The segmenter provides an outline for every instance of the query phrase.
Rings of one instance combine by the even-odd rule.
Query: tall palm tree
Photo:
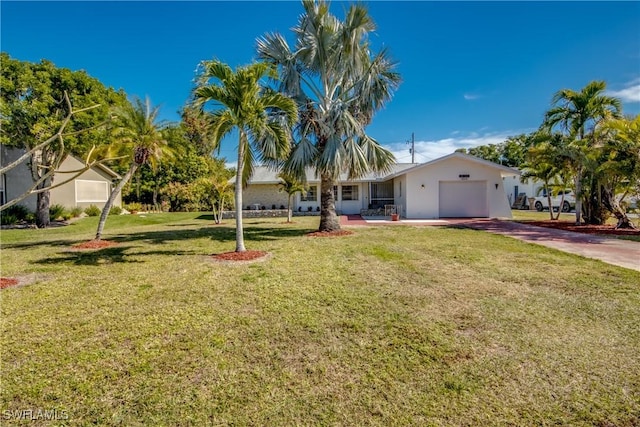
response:
[[[555,94],[552,99],[552,108],[545,114],[543,128],[549,130],[557,128],[573,139],[572,143],[577,153],[582,151],[583,155],[575,156],[573,164],[575,172],[576,213],[576,224],[580,224],[582,215],[583,189],[583,180],[585,172],[586,154],[593,145],[593,136],[596,129],[603,120],[613,117],[620,117],[621,103],[619,99],[605,95],[606,85],[604,81],[592,81],[579,92],[569,89],[562,89]]]
[[[132,177],[139,167],[161,157],[167,143],[162,134],[163,125],[158,121],[159,107],[152,107],[148,96],[144,102],[138,98],[115,110],[115,126],[111,134],[115,141],[109,148],[130,157],[130,165],[125,175],[112,191],[103,208],[96,232],[95,240],[101,239],[106,220],[116,197]]]
[[[195,104],[203,108],[208,103],[214,104],[214,109],[209,113],[212,126],[211,132],[215,146],[219,147],[221,140],[235,129],[238,133],[238,142],[237,165],[235,185],[236,233],[236,252],[246,252],[243,234],[242,211],[242,189],[247,183],[252,174],[256,156],[262,163],[274,165],[284,160],[290,152],[291,142],[289,129],[295,122],[297,115],[296,103],[291,99],[261,84],[262,79],[270,75],[275,76],[270,65],[261,62],[237,68],[234,72],[228,65],[216,60],[203,62],[203,72],[194,93]]]
[[[331,231],[341,229],[336,213],[333,189],[341,172],[346,172],[349,178],[363,177],[367,172],[387,172],[395,161],[393,154],[364,132],[374,114],[389,100],[400,82],[400,76],[394,71],[395,67],[385,49],[373,55],[367,36],[376,29],[363,4],[350,6],[343,22],[330,13],[328,1],[303,0],[304,13],[293,30],[296,38],[295,48],[291,49],[281,34],[268,34],[258,40],[258,58],[277,66],[280,77],[280,90],[298,101],[299,118],[295,133],[296,139],[292,153],[283,168],[284,173],[305,182],[305,167],[313,167],[321,180],[321,208],[320,231]]]

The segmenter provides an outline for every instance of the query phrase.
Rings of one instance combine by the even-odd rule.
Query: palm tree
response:
[[[292,223],[292,211],[291,206],[292,198],[297,192],[306,193],[306,188],[304,184],[293,177],[287,175],[282,173],[278,176],[283,182],[279,184],[281,191],[286,192],[288,196],[287,209],[288,213],[287,218],[287,223]]]
[[[321,208],[320,231],[340,230],[340,225],[335,209],[333,189],[340,174],[345,171],[350,179],[363,177],[367,172],[387,172],[395,161],[391,153],[364,132],[376,112],[390,99],[400,80],[385,49],[373,55],[367,36],[376,29],[363,4],[351,5],[343,22],[330,14],[328,2],[303,0],[304,12],[294,30],[297,42],[292,50],[280,34],[268,34],[258,40],[258,57],[278,67],[280,78],[280,90],[298,101],[299,117],[295,133],[296,139],[291,155],[284,165],[283,172],[305,183],[305,167],[313,167],[321,181]]]
[[[593,136],[596,128],[604,119],[620,116],[621,104],[619,99],[604,95],[606,85],[604,81],[592,81],[579,92],[568,89],[562,89],[555,94],[552,99],[552,108],[545,114],[543,128],[549,131],[557,127],[565,134],[573,139],[572,143],[575,153],[582,153],[574,157],[573,166],[575,173],[576,212],[576,224],[580,224],[582,215],[582,205],[583,193],[582,186],[586,167],[586,154],[593,145]]]
[[[570,160],[570,154],[567,150],[567,138],[557,132],[551,135],[544,132],[537,132],[532,138],[533,145],[528,149],[522,175],[523,180],[530,178],[537,180],[542,181],[543,187],[546,191],[550,217],[551,220],[557,220],[562,209],[564,198],[564,190],[566,189],[567,175],[567,165]],[[551,199],[552,195],[560,191],[562,195],[557,215],[553,215],[553,207]]]
[[[131,178],[139,167],[153,160],[160,158],[167,143],[162,134],[162,126],[158,121],[159,107],[152,108],[148,96],[144,102],[137,98],[115,111],[116,119],[116,125],[112,133],[116,143],[111,145],[110,149],[126,153],[130,158],[129,168],[124,176],[112,191],[103,208],[97,229],[95,240],[101,239],[106,220],[117,195]]]
[[[238,131],[238,142],[237,165],[235,185],[236,235],[236,252],[245,252],[242,218],[242,189],[247,183],[252,174],[255,157],[264,163],[274,165],[284,160],[290,152],[291,145],[289,128],[294,125],[297,115],[297,108],[293,100],[262,85],[261,80],[269,74],[275,77],[269,64],[257,63],[237,68],[234,72],[228,65],[216,60],[203,62],[203,73],[194,93],[195,104],[203,108],[206,103],[213,102],[216,108],[209,113],[211,124],[211,132],[215,147],[219,147],[220,141],[233,130]]]
[[[640,192],[640,114],[635,117],[629,117],[618,119],[607,120],[600,128],[596,134],[596,138],[600,143],[598,147],[598,165],[596,172],[598,181],[601,185],[600,190],[600,195],[604,208],[615,216],[618,221],[616,228],[635,228],[622,205],[622,202],[628,194]]]

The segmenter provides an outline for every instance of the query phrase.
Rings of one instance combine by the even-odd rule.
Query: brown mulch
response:
[[[353,231],[345,230],[337,230],[335,231],[319,231],[308,233],[307,232],[307,236],[312,237],[336,237],[350,235],[355,233]]]
[[[634,236],[640,236],[640,229],[616,229],[614,225],[589,225],[585,224],[581,225],[575,225],[575,222],[569,221],[548,220],[544,221],[523,221],[523,223],[536,226],[551,228],[588,234],[603,235]]]
[[[10,278],[0,277],[0,289],[4,289],[9,287],[14,286],[19,284],[19,280],[15,278]]]
[[[115,246],[119,243],[106,240],[91,240],[91,241],[80,243],[72,246],[73,249],[101,249]]]
[[[214,260],[223,261],[254,261],[259,260],[267,256],[268,254],[266,251],[248,250],[243,252],[229,252],[211,255]]]

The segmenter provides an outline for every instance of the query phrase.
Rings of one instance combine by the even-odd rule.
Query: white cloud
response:
[[[607,95],[619,98],[621,101],[631,103],[636,103],[640,102],[640,78],[636,78],[626,84],[627,87],[617,91],[607,91]]]
[[[465,100],[475,100],[481,97],[479,96],[481,95],[469,93],[465,93],[463,96]]]
[[[450,154],[461,148],[467,149],[483,145],[494,144],[499,144],[505,141],[508,137],[518,135],[529,131],[513,131],[481,134],[473,132],[465,136],[446,138],[437,140],[415,141],[415,163],[423,163]],[[392,151],[398,163],[407,163],[411,162],[410,145],[403,142],[399,143],[388,144],[384,147]]]

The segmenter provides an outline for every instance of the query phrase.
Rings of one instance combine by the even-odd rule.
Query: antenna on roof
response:
[[[412,131],[411,141],[407,141],[407,144],[411,144],[410,152],[412,157],[411,162],[412,164],[415,163],[415,143],[414,134]]]

